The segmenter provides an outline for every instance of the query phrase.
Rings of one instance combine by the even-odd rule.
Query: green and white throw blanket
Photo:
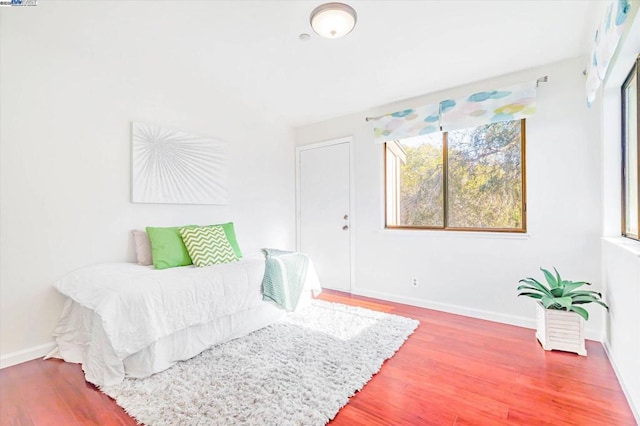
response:
[[[307,256],[300,253],[264,248],[262,250],[266,257],[265,274],[262,282],[263,300],[272,301],[280,307],[288,311],[294,311],[297,305],[304,286],[309,265],[309,260]]]

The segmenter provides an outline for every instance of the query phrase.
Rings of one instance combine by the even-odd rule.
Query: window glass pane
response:
[[[523,198],[524,194],[523,157],[523,129],[521,120],[498,123],[441,134],[437,133],[386,143],[386,226],[396,226],[449,229],[496,230],[524,231]]]
[[[637,91],[638,91],[636,74],[635,71],[625,87],[624,95],[625,109],[625,136],[624,140],[625,162],[625,234],[631,236],[638,236],[638,160],[637,109]]]
[[[523,229],[522,204],[521,122],[517,120],[490,124],[474,128],[448,132],[448,226],[464,228],[490,228]]]
[[[406,153],[406,161],[400,167],[399,225],[407,226],[440,227],[444,226],[443,195],[443,166],[442,133],[432,133],[430,134],[401,140],[400,144]]]
[[[387,225],[398,225],[397,210],[397,195],[398,182],[397,177],[398,173],[397,168],[398,159],[393,150],[387,145],[386,150],[386,217]]]

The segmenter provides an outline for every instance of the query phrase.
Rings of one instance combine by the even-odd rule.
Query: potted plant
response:
[[[599,292],[587,290],[577,290],[582,286],[591,284],[583,281],[571,281],[562,279],[558,272],[554,267],[555,275],[547,270],[540,268],[546,280],[546,285],[531,277],[520,280],[521,285],[516,289],[519,291],[518,296],[526,296],[537,300],[537,329],[536,336],[545,350],[560,350],[578,353],[580,355],[586,355],[584,332],[584,323],[589,317],[589,312],[582,306],[591,303],[597,303],[608,309],[607,305],[601,300],[602,296]]]

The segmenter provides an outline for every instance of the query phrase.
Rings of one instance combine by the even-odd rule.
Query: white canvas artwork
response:
[[[198,136],[149,124],[134,122],[132,126],[132,201],[143,203],[198,204],[220,205],[228,204],[227,179],[227,164],[228,152],[226,143],[212,138]]]

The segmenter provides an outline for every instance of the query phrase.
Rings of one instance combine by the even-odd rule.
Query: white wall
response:
[[[235,101],[213,69],[198,69],[189,55],[216,54],[185,49],[189,41],[182,38],[197,17],[200,25],[216,10],[205,3],[190,3],[190,11],[161,2],[150,8],[146,2],[41,2],[37,7],[0,8],[0,198],[0,361],[5,364],[35,356],[50,346],[51,334],[64,301],[51,286],[54,281],[71,270],[93,263],[134,260],[129,229],[191,223],[206,224],[234,220],[241,247],[294,247],[294,143],[292,130],[265,112],[256,111]],[[148,122],[223,139],[231,144],[230,206],[205,206],[134,204],[130,202],[130,122]],[[219,57],[217,66],[234,66],[231,62]]]
[[[638,318],[638,308],[640,304],[640,247],[640,243],[633,246],[628,241],[627,246],[616,238],[604,239],[602,244],[603,256],[603,278],[605,296],[610,307],[610,311],[605,324],[606,328],[604,344],[610,359],[636,418],[640,423],[640,322]]]
[[[515,297],[518,280],[526,276],[542,277],[538,268],[555,266],[568,279],[593,281],[595,290],[600,288],[600,242],[601,212],[599,131],[598,112],[586,108],[583,71],[585,60],[578,58],[412,99],[296,129],[296,145],[302,145],[349,135],[354,136],[355,190],[355,265],[356,281],[354,292],[478,317],[533,327],[535,312],[533,300]],[[550,82],[541,84],[538,93],[538,114],[527,121],[526,148],[527,174],[528,230],[527,236],[461,232],[385,230],[383,214],[383,148],[373,143],[371,126],[364,118],[484,90],[536,79],[547,74]],[[593,306],[587,328],[590,338],[600,339],[603,313],[599,306]],[[419,277],[419,288],[410,286],[411,277]]]
[[[640,320],[637,315],[640,304],[640,242],[620,237],[621,223],[621,108],[620,88],[640,51],[640,19],[635,19],[619,49],[600,97],[599,109],[602,119],[602,136],[603,202],[602,206],[603,214],[602,268],[604,293],[610,307],[610,314],[606,317],[604,345],[638,422],[640,423]]]

